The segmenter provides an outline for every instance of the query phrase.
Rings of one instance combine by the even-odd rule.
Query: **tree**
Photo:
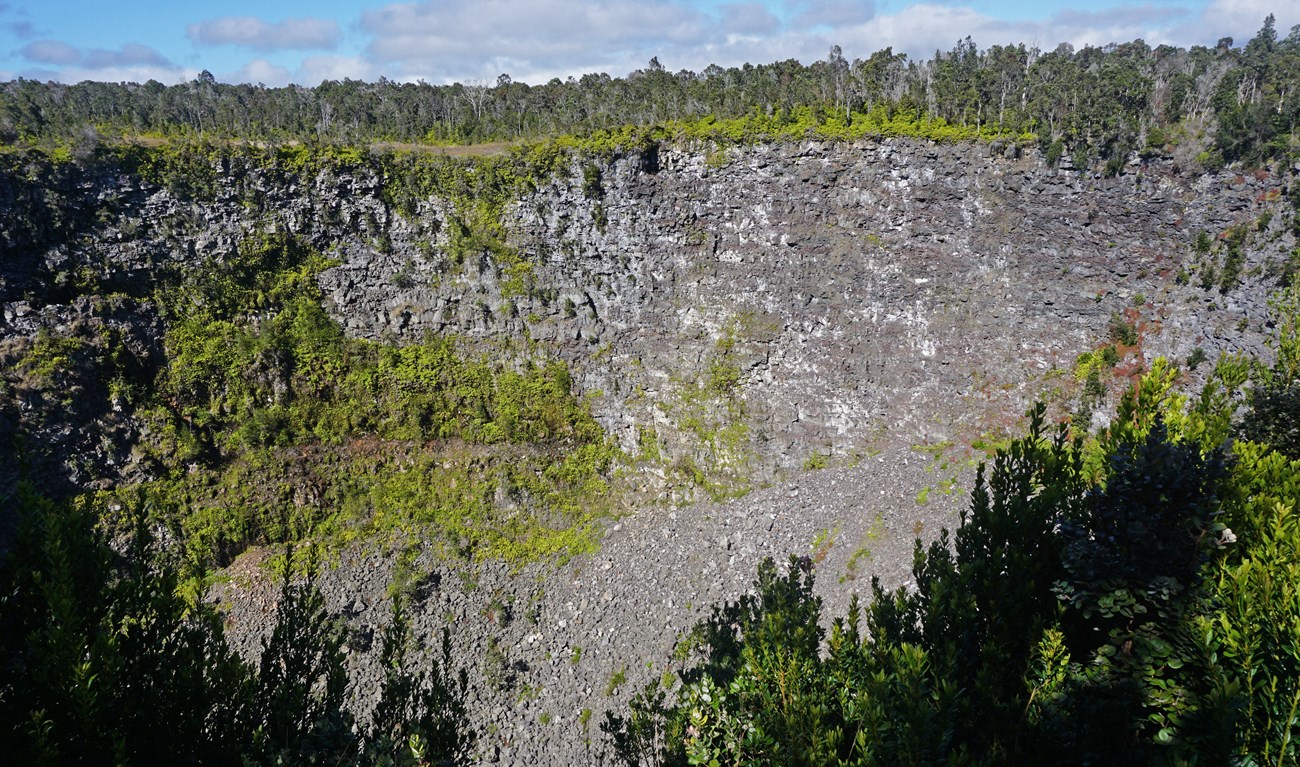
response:
[[[1270,304],[1278,325],[1275,346],[1277,357],[1272,367],[1257,367],[1254,374],[1254,385],[1249,394],[1249,406],[1235,430],[1241,437],[1266,444],[1291,459],[1300,461],[1300,330],[1297,326],[1297,320],[1300,316],[1300,286],[1293,284],[1280,293]]]
[[[443,634],[442,654],[425,673],[411,670],[418,660],[406,652],[408,629],[400,605],[385,636],[386,677],[378,712],[359,726],[344,701],[348,678],[342,661],[340,623],[328,613],[311,577],[296,581],[287,555],[274,626],[256,668],[240,659],[225,642],[222,616],[207,602],[184,598],[176,559],[154,540],[144,505],[135,509],[133,533],[120,553],[108,544],[91,505],[64,505],[45,499],[24,483],[9,506],[21,519],[19,540],[0,563],[0,713],[0,752],[24,764],[207,764],[360,763],[415,764],[417,754],[428,763],[466,764],[475,738],[464,711],[469,681],[464,671],[452,676],[448,636]]]
[[[997,453],[990,472],[980,467],[968,512],[953,537],[946,530],[927,549],[917,542],[912,587],[889,592],[873,581],[871,602],[864,612],[855,600],[821,647],[820,603],[812,594],[809,563],[793,559],[785,576],[769,561],[761,565],[753,596],[715,610],[686,643],[694,663],[681,669],[675,704],[658,685],[639,696],[630,716],[609,718],[617,755],[628,763],[903,764],[1248,764],[1262,754],[1270,764],[1292,764],[1297,753],[1295,712],[1300,696],[1300,639],[1293,629],[1300,617],[1295,555],[1300,549],[1300,466],[1258,445],[1239,443],[1230,456],[1222,441],[1237,401],[1230,390],[1240,364],[1220,363],[1213,383],[1194,402],[1172,392],[1174,368],[1159,360],[1124,398],[1112,426],[1090,445],[1044,425],[1041,405],[1030,412],[1028,434]]]
[[[827,73],[831,81],[830,85],[833,102],[839,110],[844,111],[846,123],[851,119],[850,111],[851,107],[849,85],[849,65],[844,57],[840,46],[835,45],[830,48],[826,62]]]

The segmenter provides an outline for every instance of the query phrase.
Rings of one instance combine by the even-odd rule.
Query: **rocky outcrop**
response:
[[[1213,358],[1216,351],[1242,345],[1258,352],[1269,282],[1259,273],[1225,295],[1178,283],[1180,272],[1195,272],[1192,242],[1203,231],[1216,238],[1235,224],[1253,227],[1275,209],[1283,180],[1270,176],[1189,178],[1164,167],[1140,167],[1114,180],[1049,170],[1033,153],[1012,159],[978,145],[932,145],[892,141],[851,145],[765,145],[728,150],[726,156],[683,150],[660,151],[657,174],[632,159],[609,168],[604,199],[583,199],[573,181],[555,183],[516,207],[516,232],[539,265],[539,279],[584,310],[567,322],[559,308],[516,300],[514,311],[542,322],[516,321],[511,328],[557,346],[580,370],[610,428],[631,446],[635,430],[653,423],[662,438],[681,431],[682,401],[712,366],[733,362],[739,370],[734,390],[751,430],[747,444],[756,468],[794,468],[815,452],[844,455],[867,449],[884,431],[911,442],[938,441],[985,431],[1070,377],[1076,355],[1104,340],[1112,313],[1129,311],[1142,330],[1142,352],[1184,358],[1200,346]],[[395,326],[379,309],[408,298],[334,290],[355,332],[485,331],[478,319],[415,292],[408,303],[430,309],[405,313]],[[1282,215],[1257,237],[1245,271],[1260,270],[1291,251]],[[349,260],[325,280],[344,278],[354,262]],[[608,221],[603,230],[595,224],[599,205]]]
[[[364,167],[300,176],[230,160],[216,162],[207,192],[160,188],[111,168],[62,182],[65,208],[106,210],[63,239],[46,237],[35,257],[20,226],[5,231],[5,333],[32,331],[16,301],[58,300],[52,285],[91,278],[106,289],[143,293],[156,275],[219,261],[252,232],[288,229],[339,259],[319,280],[331,312],[351,335],[402,342],[434,332],[495,344],[526,339],[567,361],[602,422],[629,452],[659,456],[650,471],[719,477],[723,491],[794,469],[817,456],[849,456],[869,450],[885,436],[907,443],[965,438],[1002,427],[1038,396],[1072,405],[1074,358],[1104,341],[1112,316],[1122,312],[1141,335],[1136,355],[1186,358],[1199,348],[1211,359],[1226,349],[1263,353],[1266,298],[1294,244],[1285,192],[1291,169],[1205,175],[1180,172],[1165,161],[1132,165],[1116,178],[1048,168],[1035,151],[985,144],[937,144],[897,139],[854,143],[763,144],[726,148],[665,146],[598,166],[595,186],[581,162],[505,207],[502,222],[526,274],[483,251],[457,263],[448,257],[452,200],[418,199],[413,215],[401,215],[386,201],[385,186],[396,182]],[[1248,227],[1240,285],[1201,287],[1205,265],[1224,256],[1195,254],[1192,244],[1203,231],[1215,242],[1233,227]],[[17,206],[31,191],[10,177],[4,198]]]
[[[672,509],[652,508],[609,527],[596,554],[578,556],[560,566],[536,563],[517,570],[500,562],[450,563],[426,551],[408,565],[419,575],[410,592],[410,611],[417,647],[438,649],[442,627],[451,628],[454,664],[470,672],[469,714],[479,740],[475,763],[510,765],[580,765],[612,763],[611,742],[601,728],[607,713],[627,715],[627,702],[651,683],[676,685],[674,673],[695,660],[675,652],[675,646],[713,607],[748,592],[764,556],[786,565],[789,555],[808,557],[815,570],[817,596],[824,600],[824,623],[845,615],[852,591],[868,596],[873,575],[888,589],[909,583],[914,536],[934,539],[942,526],[954,527],[972,478],[969,453],[957,449],[930,457],[906,447],[892,447],[853,466],[804,473],[786,485],[761,489],[737,501]],[[351,547],[317,581],[331,611],[348,619],[352,694],[363,711],[374,704],[383,676],[377,653],[392,609],[388,591],[395,559],[383,549]],[[212,598],[229,607],[228,625],[245,657],[255,657],[272,628],[277,589],[274,579],[256,565],[266,552],[251,552],[237,562]],[[914,498],[929,487],[925,504]]]
[[[1031,148],[889,140],[844,144],[765,144],[729,148],[668,146],[598,164],[576,161],[500,211],[510,255],[458,251],[451,234],[461,201],[425,196],[398,211],[379,164],[329,165],[302,175],[244,160],[218,158],[191,182],[160,187],[110,164],[14,167],[0,176],[0,356],[5,364],[0,441],[20,429],[45,441],[65,465],[42,468],[82,488],[147,476],[129,450],[142,426],[131,414],[130,386],[162,364],[161,321],[150,299],[154,285],[192,269],[217,268],[252,234],[288,230],[337,260],[318,277],[328,310],[352,336],[401,342],[450,333],[497,353],[550,354],[565,360],[605,428],[635,457],[646,488],[722,494],[765,485],[739,502],[687,508],[654,507],[610,526],[598,553],[516,570],[498,563],[456,564],[421,554],[413,620],[425,644],[447,623],[475,682],[471,707],[485,763],[592,763],[603,751],[600,716],[671,667],[672,641],[715,602],[743,593],[761,556],[801,552],[818,560],[819,592],[839,615],[850,590],[876,573],[890,585],[906,584],[912,538],[953,523],[976,456],[959,443],[1013,424],[1033,399],[1044,396],[1061,411],[1077,402],[1076,356],[1104,343],[1116,317],[1133,336],[1120,346],[1113,391],[1155,354],[1186,360],[1240,350],[1267,356],[1268,298],[1297,245],[1288,192],[1295,168],[1201,175],[1158,161],[1131,164],[1116,178],[1049,168]],[[328,601],[351,622],[350,662],[361,670],[355,696],[364,703],[378,677],[375,652],[393,557],[358,546],[320,578]],[[231,635],[251,654],[268,628],[276,589],[254,565],[256,550],[237,562],[216,598],[229,606]],[[113,357],[115,380],[103,381],[109,339],[127,354]],[[827,461],[841,466],[776,480]],[[1232,242],[1241,245],[1238,264],[1225,263]]]

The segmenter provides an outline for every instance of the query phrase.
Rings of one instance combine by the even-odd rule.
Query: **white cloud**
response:
[[[863,23],[871,19],[875,14],[874,3],[857,0],[799,0],[787,3],[793,13],[793,25],[797,28],[805,28],[817,26],[836,28],[846,25]]]
[[[311,56],[301,61],[295,70],[260,58],[249,61],[237,70],[217,77],[222,82],[260,83],[268,86],[277,87],[292,84],[314,87],[327,80],[342,80],[347,79],[373,81],[385,73],[366,60],[359,57],[331,56]]]
[[[127,67],[154,67],[163,68],[172,67],[171,62],[159,52],[150,47],[138,44],[128,43],[117,50],[101,49],[91,49],[84,54],[81,63],[89,69],[105,69]]]
[[[292,81],[290,71],[286,68],[269,62],[263,59],[253,59],[236,71],[217,78],[224,82],[263,84],[274,87],[284,86]]]
[[[62,81],[60,77],[60,72],[42,68],[27,68],[16,73],[11,79],[18,77],[39,82],[56,81]]]
[[[735,3],[721,6],[721,27],[734,35],[760,35],[771,34],[779,31],[781,23],[766,7],[759,3]]]
[[[349,29],[361,36],[359,53],[345,49],[339,21],[302,17],[273,23],[254,17],[219,17],[188,26],[188,37],[199,46],[232,46],[246,55],[222,61],[226,81],[314,85],[324,80],[363,79],[494,82],[500,73],[531,84],[593,72],[624,76],[655,57],[670,71],[796,59],[806,64],[825,58],[831,45],[841,45],[847,58],[863,58],[887,46],[921,60],[970,36],[979,47],[1020,43],[1049,51],[1064,41],[1079,47],[1144,39],[1148,44],[1211,45],[1220,37],[1232,36],[1240,46],[1254,36],[1268,12],[1276,13],[1279,38],[1300,21],[1300,3],[1274,0],[1208,0],[1203,11],[1189,11],[1176,0],[1150,0],[1148,4],[1099,10],[1065,10],[1035,19],[1001,20],[982,11],[993,4],[971,0],[927,0],[914,4],[860,0],[732,0],[706,4],[679,0],[405,0],[365,10]],[[65,80],[150,78],[173,82],[193,76],[153,48],[133,43],[112,49],[79,49],[54,39],[37,39],[18,49],[12,69]],[[289,50],[305,51],[298,62],[270,53]]]
[[[760,2],[723,3],[714,15],[664,0],[571,0],[567,1],[489,0],[473,4],[463,0],[448,0],[436,4],[427,2],[394,4],[363,14],[361,28],[373,36],[365,54],[394,79],[423,79],[433,82],[493,80],[503,71],[520,81],[538,83],[596,71],[622,77],[656,57],[669,70],[691,69],[698,71],[713,63],[725,66],[798,58],[809,62],[824,57],[833,41],[821,31],[789,29]]]
[[[969,8],[938,5],[918,5],[908,7],[896,14],[882,15],[850,30],[843,45],[857,56],[863,56],[891,45],[896,52],[907,52],[911,58],[926,58],[936,50],[950,50],[957,41],[969,35],[982,47],[992,44],[1002,36],[996,27],[1002,23],[980,14]]]
[[[1197,21],[1178,30],[1194,42],[1211,45],[1222,37],[1232,37],[1236,46],[1244,46],[1261,28],[1265,19],[1270,13],[1275,15],[1275,27],[1279,38],[1285,38],[1293,25],[1300,24],[1300,8],[1293,3],[1279,3],[1275,0],[1213,0]]]
[[[937,50],[948,50],[968,35],[981,47],[1019,43],[1051,50],[1061,41],[1081,46],[1144,39],[1150,43],[1177,42],[1170,27],[1188,14],[1177,6],[1152,4],[1100,12],[1065,11],[1039,20],[1003,21],[961,4],[933,1],[904,6],[891,13],[881,13],[870,0],[790,0],[777,10],[755,0],[720,4],[711,13],[668,0],[440,0],[391,4],[362,14],[361,29],[371,37],[365,56],[390,77],[438,82],[493,79],[503,71],[526,83],[602,71],[618,77],[643,66],[653,55],[670,71],[797,59],[807,64],[824,58],[832,45],[841,44],[848,58],[863,57],[888,46],[915,58],[927,58]]]
[[[522,82],[539,83],[598,71],[622,77],[656,57],[670,71],[795,59],[808,64],[825,57],[831,45],[841,45],[847,58],[864,57],[887,46],[921,60],[970,36],[979,47],[1019,43],[1049,51],[1064,41],[1078,47],[1143,39],[1149,44],[1210,44],[1227,33],[1241,45],[1253,35],[1276,0],[1212,0],[1203,12],[1194,12],[1166,0],[1096,11],[1068,9],[1036,19],[1002,20],[976,9],[984,5],[958,0],[934,0],[908,5],[890,3],[886,13],[873,0],[787,0],[780,6],[764,0],[736,0],[711,6],[695,5],[684,0],[407,0],[363,11],[356,29],[369,40],[360,54],[311,56],[297,64],[255,58],[223,79],[251,82],[317,84],[323,80],[392,78],[399,81],[492,82],[503,72]],[[338,46],[339,26],[331,21],[300,19],[271,24],[258,19],[233,17],[192,24],[189,37],[202,44],[229,44],[260,50]],[[1278,36],[1285,36],[1298,12],[1289,8],[1277,13]]]
[[[980,13],[968,6],[932,4],[911,5],[891,15],[881,16],[855,28],[854,52],[875,50],[888,45],[915,58],[931,56],[935,50],[948,50],[968,34],[982,49],[995,44],[1022,43],[1049,51],[1064,41],[1079,47],[1086,45],[1097,46],[1141,39],[1150,45],[1169,44],[1181,46],[1212,45],[1222,36],[1232,36],[1240,46],[1254,36],[1269,13],[1275,13],[1279,37],[1284,37],[1292,25],[1300,22],[1300,7],[1278,8],[1277,0],[1214,0],[1199,14],[1175,5],[1150,4],[1093,11],[1068,9],[1038,20],[1004,21]]]
[[[510,73],[518,79],[536,81],[546,72],[580,73],[604,70],[620,75],[656,56],[671,69],[684,52],[697,51],[718,36],[716,17],[663,0],[540,0],[484,0],[472,3],[462,0],[395,4],[363,14],[361,26],[373,36],[366,55],[378,63],[399,67],[398,76],[420,76],[433,81],[493,77],[500,73],[490,71],[490,61],[513,61],[519,68]],[[752,24],[756,16],[752,13],[744,17]]]
[[[20,50],[21,55],[29,61],[45,64],[61,65],[72,64],[80,61],[82,55],[80,51],[68,44],[53,40],[39,40],[28,44]]]
[[[144,82],[150,79],[171,83],[189,79],[189,72],[176,65],[152,47],[134,43],[125,44],[117,49],[98,48],[83,50],[57,40],[42,40],[27,44],[19,52],[26,60],[42,66],[27,69],[20,74],[24,77],[73,83],[88,80],[111,82]]]
[[[315,86],[326,80],[340,80],[347,79],[373,81],[384,73],[371,62],[359,57],[329,56],[318,56],[305,58],[293,78],[293,82],[308,86]]]
[[[982,49],[995,45],[1020,44],[1049,51],[1065,41],[1079,47],[1096,46],[1142,39],[1150,45],[1165,43],[1187,45],[1198,41],[1180,38],[1176,31],[1177,23],[1189,15],[1185,9],[1172,6],[1147,5],[1093,12],[1066,10],[1038,20],[1005,21],[978,12],[971,7],[937,4],[916,4],[892,14],[878,16],[866,23],[837,31],[846,49],[860,56],[888,46],[913,58],[928,58],[937,50],[950,51],[957,42],[968,36]]]
[[[71,67],[60,70],[54,79],[67,83],[75,83],[87,80],[106,82],[125,82],[144,83],[152,79],[167,84],[174,84],[194,79],[198,74],[194,71],[177,67],[170,67],[142,65],[115,65],[99,68]]]
[[[319,49],[332,50],[337,47],[341,34],[336,21],[311,18],[291,19],[276,23],[270,23],[254,17],[225,17],[192,24],[187,27],[187,35],[195,44],[207,46],[230,45],[243,47],[262,52],[291,49],[300,50]]]

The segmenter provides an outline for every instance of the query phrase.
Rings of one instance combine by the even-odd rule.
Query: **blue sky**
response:
[[[20,77],[43,80],[186,81],[207,69],[221,81],[313,85],[330,78],[494,82],[501,73],[531,84],[595,71],[621,77],[656,57],[666,68],[700,70],[713,63],[725,66],[796,58],[806,63],[825,57],[830,46],[840,44],[847,58],[862,57],[887,46],[923,58],[969,35],[980,47],[1021,41],[1048,51],[1064,41],[1079,47],[1142,38],[1151,44],[1208,45],[1227,35],[1244,44],[1273,12],[1280,37],[1300,22],[1300,3],[1295,0],[1148,0],[1144,2],[1043,0],[1031,3],[1002,0],[707,0],[431,0],[348,2],[337,0],[224,1],[206,8],[170,2],[59,0],[0,0],[0,81]]]

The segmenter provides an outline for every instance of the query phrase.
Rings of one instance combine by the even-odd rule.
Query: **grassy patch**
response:
[[[875,542],[883,532],[884,526],[883,519],[878,515],[864,534],[857,549],[853,551],[846,563],[845,572],[840,579],[841,583],[856,580],[861,574],[862,569],[873,555],[872,548]]]
[[[448,554],[501,557],[510,560],[563,557],[594,548],[599,518],[607,513],[611,474],[621,455],[571,390],[567,367],[534,352],[475,354],[450,337],[399,347],[348,338],[324,312],[314,275],[329,261],[287,238],[269,238],[244,243],[236,256],[163,294],[168,364],[159,374],[149,405],[142,409],[150,438],[136,450],[159,478],[149,486],[116,491],[177,499],[166,512],[190,543],[194,558],[224,563],[249,544],[308,536],[340,543],[363,537],[433,537]],[[60,355],[53,352],[37,356],[40,369],[57,367]]]

